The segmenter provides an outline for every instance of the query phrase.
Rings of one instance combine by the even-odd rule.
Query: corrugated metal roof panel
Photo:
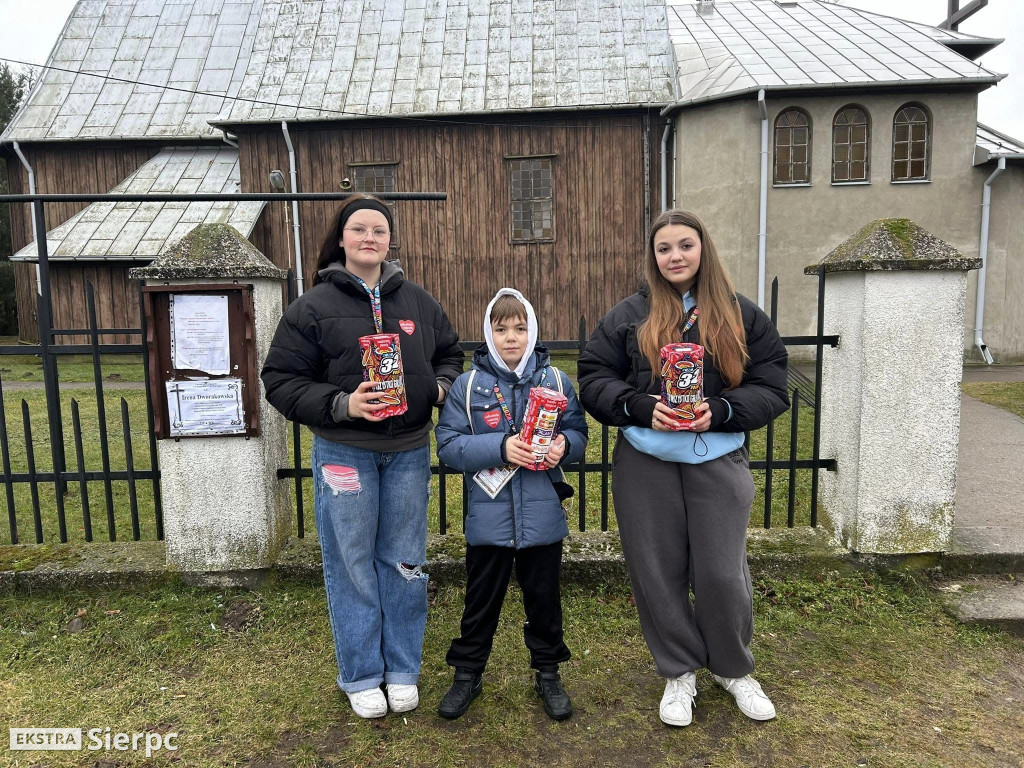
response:
[[[180,202],[103,202],[95,202],[47,234],[47,247],[50,260],[144,260],[163,253],[199,224],[223,221],[235,226],[246,238],[250,235],[265,204],[261,202],[188,203]],[[169,147],[161,151],[114,188],[110,193],[141,194],[156,193],[237,192],[239,183],[238,151],[231,147]],[[34,241],[11,257],[15,261],[37,261],[37,252]]]
[[[695,6],[682,0],[668,0],[670,17],[669,32],[675,51],[690,50],[695,44],[704,54],[703,69],[698,58],[691,55],[677,64],[677,76],[681,85],[680,105],[746,92],[754,89],[786,86],[891,84],[901,81],[915,85],[937,82],[992,83],[1001,77],[948,48],[944,43],[958,35],[939,30],[927,34],[921,25],[817,0],[807,0],[781,5],[771,0],[739,0],[717,3],[713,13],[700,14]],[[733,67],[742,69],[746,76],[723,78],[722,58],[732,62],[726,71]]]
[[[1024,154],[1024,142],[1014,139],[983,124],[979,123],[977,129],[977,146],[987,151],[990,157],[997,157],[1001,155],[1009,155]]]

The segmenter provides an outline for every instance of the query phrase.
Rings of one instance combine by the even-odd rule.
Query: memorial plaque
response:
[[[244,434],[246,430],[242,400],[242,381],[238,378],[217,378],[219,379],[172,381],[165,382],[166,389],[170,430],[170,437],[223,435],[228,434]]]
[[[147,384],[149,397],[153,405],[153,427],[158,439],[198,438],[225,435],[248,438],[259,435],[260,392],[255,341],[254,309],[251,284],[219,283],[198,285],[178,284],[150,285],[142,287],[146,346]]]

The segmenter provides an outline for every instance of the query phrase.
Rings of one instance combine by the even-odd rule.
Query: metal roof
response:
[[[48,60],[48,65],[91,75],[47,70],[2,138],[20,141],[101,137],[126,138],[215,136],[213,118],[235,121],[415,113],[440,113],[611,105],[664,104],[672,99],[672,51],[667,37],[665,0],[343,0],[227,2],[223,0],[187,0],[175,3],[152,0],[79,0]],[[141,81],[156,87],[117,82],[93,75]],[[191,89],[214,95],[192,95]]]
[[[216,123],[365,116],[563,109],[697,103],[763,88],[992,83],[1001,78],[948,48],[980,39],[815,0],[778,4],[770,0],[720,1],[706,17],[682,0],[204,0],[78,0],[29,98],[0,139],[27,141],[103,138],[206,138],[217,134]]]
[[[1003,157],[1011,158],[1017,160],[1024,159],[1024,142],[1012,138],[984,124],[978,123],[975,156],[975,166]]]
[[[815,0],[778,4],[772,0],[741,0],[716,3],[713,11],[703,12],[681,0],[669,0],[669,32],[676,55],[680,97],[675,107],[766,89],[868,87],[877,85],[986,84],[997,82],[1001,77],[955,52],[918,26],[893,18]]]
[[[983,55],[1004,42],[1004,38],[990,38],[977,36],[953,30],[945,29],[911,21],[902,21],[907,25],[963,55],[968,58],[973,59]]]
[[[1,138],[21,141],[54,139],[208,137],[220,134],[207,122],[223,108],[224,97],[238,93],[261,16],[262,1],[190,0],[183,2],[156,0],[79,0],[69,17],[46,64],[57,69],[44,69],[24,107],[12,121]],[[193,95],[192,90],[213,95]]]
[[[235,227],[245,238],[250,235],[265,204],[261,202],[95,202],[47,233],[47,249],[50,260],[79,261],[108,260],[148,261],[167,250],[198,225],[208,223],[225,223]],[[110,193],[135,194],[162,193],[231,193],[239,191],[238,152],[234,147],[166,147],[114,188]],[[38,257],[34,241],[11,257],[13,261],[36,261]]]
[[[361,2],[300,4],[266,0],[240,95],[268,104],[237,101],[226,106],[217,121],[234,122],[420,113],[448,113],[664,103],[672,99],[672,56],[666,29],[665,0],[368,0]]]

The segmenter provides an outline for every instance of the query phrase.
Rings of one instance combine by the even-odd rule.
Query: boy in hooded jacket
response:
[[[460,637],[452,642],[445,661],[455,669],[454,681],[439,705],[439,715],[450,719],[462,716],[482,689],[482,679],[513,566],[523,593],[526,618],[524,637],[536,675],[536,690],[549,717],[560,721],[572,715],[572,704],[561,683],[557,667],[572,656],[563,639],[559,578],[562,541],[569,531],[561,501],[572,493],[559,466],[582,459],[588,434],[585,416],[567,375],[551,366],[547,348],[537,343],[537,321],[533,307],[517,290],[502,288],[489,303],[483,322],[486,342],[475,351],[471,370],[458,377],[452,386],[436,428],[437,452],[440,461],[465,473],[469,495],[468,514],[465,522],[467,585]],[[552,442],[543,471],[524,468],[535,460],[532,451],[518,436],[531,387],[543,387],[562,392],[568,400],[558,437]]]

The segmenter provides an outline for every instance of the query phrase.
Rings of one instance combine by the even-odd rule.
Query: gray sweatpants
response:
[[[668,678],[705,667],[722,677],[741,677],[751,673],[755,662],[749,648],[753,630],[751,581],[746,559],[746,532],[755,491],[744,448],[699,465],[666,462],[635,450],[620,434],[614,449],[612,487],[619,532],[644,637],[661,676]]]

